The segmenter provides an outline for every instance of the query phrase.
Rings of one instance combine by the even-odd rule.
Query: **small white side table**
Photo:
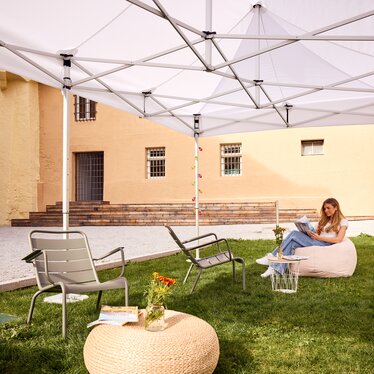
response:
[[[271,275],[272,289],[274,291],[285,293],[296,293],[298,287],[299,267],[301,259],[306,261],[307,257],[293,256],[287,256],[284,258],[270,257],[268,259],[270,263],[279,263],[286,264],[285,273],[281,274],[276,271]],[[292,263],[292,267],[290,266]]]

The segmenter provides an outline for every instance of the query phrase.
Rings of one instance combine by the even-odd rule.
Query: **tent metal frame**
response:
[[[374,36],[360,35],[339,36],[335,35],[317,35],[325,32],[363,19],[374,15],[374,11],[367,12],[327,26],[302,35],[291,36],[287,35],[267,35],[211,34],[208,39],[205,33],[196,29],[189,25],[170,16],[158,0],[153,0],[159,11],[137,0],[127,0],[132,4],[168,21],[182,38],[185,43],[168,50],[149,56],[137,61],[128,61],[109,59],[98,59],[72,56],[71,62],[86,74],[87,78],[72,82],[71,88],[83,89],[89,92],[94,90],[81,85],[93,79],[101,84],[107,92],[112,93],[123,100],[141,115],[145,116],[144,112],[128,99],[124,98],[120,92],[114,89],[100,79],[115,73],[121,70],[130,68],[134,66],[153,67],[182,70],[191,70],[204,71],[220,75],[237,80],[240,86],[237,91],[243,90],[248,96],[256,108],[262,108],[270,106],[276,111],[286,126],[289,125],[276,105],[293,99],[312,94],[317,91],[328,90],[354,91],[364,93],[372,93],[374,89],[366,88],[336,87],[346,83],[356,81],[374,74],[373,71],[325,86],[302,85],[286,82],[261,82],[260,89],[265,93],[263,86],[296,87],[305,88],[309,90],[278,100],[273,100],[266,94],[269,102],[261,105],[257,103],[248,90],[247,80],[240,77],[235,71],[233,64],[246,60],[299,41],[374,41]],[[226,38],[237,39],[270,40],[284,40],[277,44],[231,60],[224,59],[223,63],[213,66],[202,57],[193,46],[202,42],[209,42],[210,48],[214,47],[222,57],[223,52],[219,47],[217,40]],[[27,56],[23,52],[57,58],[61,58],[58,53],[55,54],[14,45],[0,41],[0,46],[5,48],[47,75],[52,78],[58,83],[63,85],[62,79],[56,76]],[[157,58],[165,56],[186,48],[191,49],[203,66],[198,66],[156,63],[151,61]],[[96,74],[91,73],[78,62],[98,62],[112,64],[120,64],[121,66]],[[172,110],[179,109],[209,99],[209,98],[190,98],[190,102],[173,108],[164,107],[165,113],[169,112],[173,117],[179,118]],[[183,28],[198,35],[202,38],[191,41],[182,33]],[[233,75],[217,71],[228,66]],[[169,96],[176,100],[184,100],[184,98],[173,96]],[[207,6],[207,11],[211,18],[211,7]],[[147,117],[158,115],[157,113],[147,113]],[[152,99],[158,95],[151,94]],[[140,92],[133,92],[134,96]],[[225,101],[218,103],[225,105]],[[233,104],[227,102],[227,106]],[[219,96],[228,94],[224,93]]]
[[[297,42],[374,41],[374,35],[320,35],[335,29],[374,16],[374,10],[363,13],[300,35],[260,35],[261,9],[262,5],[258,1],[250,11],[257,17],[258,35],[228,34],[216,34],[212,28],[212,0],[206,0],[206,30],[199,30],[192,26],[173,17],[159,0],[153,0],[155,8],[138,0],[126,0],[130,5],[113,18],[114,20],[131,6],[135,6],[169,23],[183,43],[135,61],[75,56],[75,51],[58,52],[54,53],[10,44],[0,40],[0,47],[4,48],[43,73],[57,83],[61,88],[63,96],[63,203],[64,231],[69,229],[69,144],[70,114],[69,102],[71,93],[77,90],[87,92],[108,92],[127,104],[139,115],[145,118],[156,118],[171,117],[192,132],[195,139],[195,159],[198,160],[198,138],[205,132],[195,126],[202,119],[194,115],[193,121],[174,111],[192,106],[197,103],[225,105],[242,109],[270,109],[264,113],[249,112],[248,117],[239,119],[228,116],[204,116],[219,120],[218,124],[209,131],[214,130],[249,120],[266,125],[266,117],[275,113],[280,119],[279,128],[303,126],[307,122],[309,123],[335,115],[342,114],[371,116],[364,109],[373,106],[373,102],[347,107],[339,111],[309,107],[295,104],[293,100],[322,91],[348,91],[366,94],[374,94],[374,87],[364,84],[362,88],[342,86],[362,79],[374,75],[374,70],[325,85],[298,84],[291,82],[273,82],[261,80],[259,57]],[[151,88],[138,92],[131,92],[115,89],[104,79],[120,71],[138,66],[151,68],[174,69],[178,75],[180,70],[201,71],[237,81],[238,87],[206,97],[185,97],[153,93]],[[235,58],[228,59],[218,42],[225,39],[258,40],[258,50]],[[31,58],[30,54],[61,60],[65,75],[60,78]],[[189,50],[196,58],[192,65],[156,62],[158,58],[165,57],[182,50]],[[256,79],[250,80],[243,77],[238,73],[235,65],[250,58],[257,62]],[[301,92],[274,100],[268,92],[268,87],[291,88],[300,88]],[[95,74],[84,66],[84,62],[95,62],[105,64],[115,64],[119,66]],[[292,119],[291,110],[297,106],[297,110],[309,111],[311,118],[297,122]],[[225,96],[242,92],[248,97],[248,104],[230,102]],[[198,163],[195,166],[196,220],[198,228],[198,197],[199,193],[198,182]],[[87,77],[71,81],[71,64]],[[260,40],[278,40],[280,42],[265,48],[260,48]],[[132,97],[144,97],[144,108],[140,107],[130,98]],[[219,55],[223,62],[212,65],[212,51]],[[148,102],[156,104],[160,109],[146,112],[146,106]],[[205,58],[195,47],[205,42]],[[85,86],[85,83],[96,81],[102,89]],[[185,31],[198,35],[196,39],[190,40]],[[180,101],[180,104],[167,105],[164,100]],[[261,103],[260,98],[267,99]],[[230,72],[223,72],[227,68]]]

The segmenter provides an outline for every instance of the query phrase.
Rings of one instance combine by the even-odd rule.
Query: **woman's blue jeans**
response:
[[[295,249],[300,247],[317,246],[327,246],[333,243],[328,243],[323,241],[315,240],[303,233],[299,231],[292,231],[284,240],[282,244],[282,250],[284,255],[292,255],[295,253]],[[272,263],[269,265],[282,275],[289,264],[276,263]],[[278,247],[271,253],[275,256],[277,256]]]

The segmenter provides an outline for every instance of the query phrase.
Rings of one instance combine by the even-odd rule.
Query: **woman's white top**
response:
[[[321,233],[320,236],[328,238],[333,238],[337,237],[337,233],[335,231],[331,230],[330,232],[326,232],[326,230],[330,225],[330,223],[327,223]],[[339,229],[344,226],[348,228],[348,220],[344,218],[340,221]]]

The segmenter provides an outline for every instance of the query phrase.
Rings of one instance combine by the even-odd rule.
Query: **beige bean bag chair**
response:
[[[300,261],[299,274],[301,276],[316,277],[326,278],[343,277],[351,277],[355,270],[357,262],[357,256],[356,249],[351,239],[345,238],[342,242],[328,246],[314,246],[298,248],[295,251],[295,255],[304,256],[308,256],[308,259]]]

